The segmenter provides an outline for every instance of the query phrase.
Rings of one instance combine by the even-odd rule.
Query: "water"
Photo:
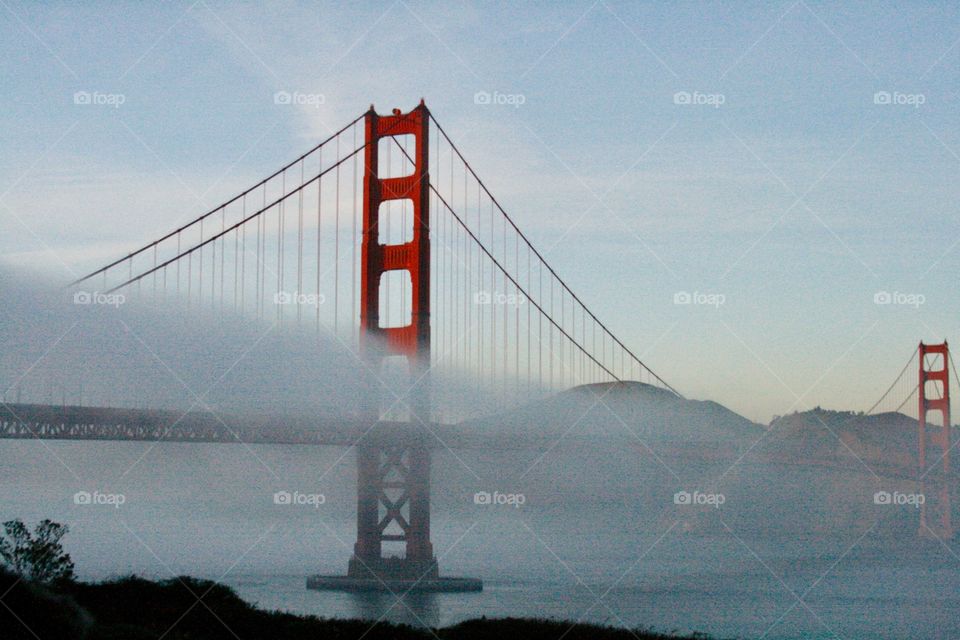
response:
[[[810,540],[762,535],[772,528],[757,517],[756,504],[738,510],[734,485],[724,508],[705,515],[718,521],[706,531],[688,533],[651,487],[671,475],[653,461],[642,461],[631,447],[567,443],[550,452],[462,450],[435,455],[433,539],[442,574],[483,578],[483,593],[394,596],[307,591],[304,584],[308,573],[343,574],[354,541],[355,477],[353,452],[339,447],[301,448],[270,446],[0,441],[0,489],[5,497],[0,517],[35,521],[46,516],[72,526],[66,543],[82,579],[100,579],[134,573],[157,579],[186,574],[220,580],[260,607],[322,616],[390,621],[442,627],[468,618],[513,616],[558,618],[670,631],[699,631],[720,637],[819,638],[959,638],[960,560],[953,549],[933,544],[914,556],[909,545],[876,538],[869,522]],[[523,507],[474,504],[474,492],[494,490],[524,494]],[[282,490],[322,494],[325,502],[317,507],[273,504],[273,492]],[[122,506],[73,504],[76,491],[123,495]],[[673,465],[683,482],[705,471]]]

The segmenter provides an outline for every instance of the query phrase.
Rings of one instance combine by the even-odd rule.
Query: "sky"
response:
[[[396,2],[231,4],[208,0],[162,3],[22,3],[0,0],[0,263],[8,274],[36,273],[58,283],[122,255],[252,185],[367,109],[412,108],[422,97],[511,216],[588,306],[657,373],[688,397],[715,400],[756,421],[814,406],[866,410],[892,382],[920,340],[936,342],[958,335],[960,312],[953,275],[960,264],[958,229],[960,7],[951,3],[893,4],[792,2],[728,3],[447,3]],[[319,96],[307,104],[276,104],[277,91]],[[717,304],[674,304],[682,293],[696,294]],[[76,104],[77,92],[93,96],[90,104]]]

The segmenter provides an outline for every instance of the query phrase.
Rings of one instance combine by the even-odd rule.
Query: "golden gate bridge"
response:
[[[357,449],[357,539],[346,577],[314,577],[308,585],[316,588],[458,590],[480,589],[478,580],[440,577],[430,537],[430,450],[445,444],[454,423],[485,411],[461,402],[464,387],[518,403],[576,385],[638,381],[660,387],[678,399],[682,396],[626,346],[568,286],[510,217],[422,101],[413,111],[378,115],[373,107],[296,159],[228,201],[134,251],[74,281],[70,286],[82,303],[92,296],[121,295],[143,303],[306,330],[334,341],[353,356],[364,381],[356,391],[358,405],[349,415],[294,419],[287,416],[227,417],[208,412],[126,408],[2,401],[0,438],[172,441],[265,444],[342,444]],[[916,398],[918,447],[912,463],[890,473],[912,478],[932,491],[920,514],[922,530],[951,538],[950,386],[948,346],[921,344],[893,384],[866,414],[900,411]],[[406,380],[398,392],[383,380],[383,371],[400,359]],[[398,542],[404,555],[387,558],[384,547]],[[684,450],[675,455],[709,456],[711,452]],[[456,385],[433,384],[446,374]],[[912,378],[913,361],[919,362],[919,377]]]

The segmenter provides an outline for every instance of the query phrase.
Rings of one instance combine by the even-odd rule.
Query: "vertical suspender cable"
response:
[[[539,390],[543,392],[543,342],[542,338],[543,320],[543,314],[538,309],[538,378]],[[542,309],[543,304],[543,275],[542,260],[538,260],[538,303]]]
[[[187,284],[187,308],[189,309],[191,305],[192,293],[192,257],[193,253],[192,251],[187,254],[188,263]]]
[[[153,278],[153,291],[154,303],[156,302],[157,280],[157,276],[156,271],[154,271]],[[157,263],[157,245],[154,245],[153,250],[153,266],[155,270]]]
[[[316,296],[318,301],[320,300],[321,290],[321,251],[322,229],[322,177],[317,180],[317,229],[316,258]],[[318,304],[316,308],[316,331],[319,336],[321,326],[320,305]],[[323,171],[322,148],[318,150],[319,173],[322,175]]]
[[[351,291],[351,323],[358,320],[357,307],[357,266],[359,259],[357,248],[361,241],[357,234],[358,226],[358,154],[354,153],[352,162],[353,182],[353,213],[352,236],[352,258],[351,280],[352,284]],[[357,150],[357,126],[353,126],[353,148]],[[359,330],[352,338],[351,343],[359,346]]]
[[[298,191],[298,238],[297,261],[297,289],[296,294],[298,297],[302,294],[303,288],[302,276],[303,268],[303,190],[301,187]],[[300,186],[302,187],[304,183],[304,168],[303,159],[300,162]],[[297,321],[299,326],[302,314],[301,304],[297,300]]]
[[[492,332],[491,337],[491,385],[495,390],[497,377],[496,374],[496,351],[497,339],[496,328],[497,316],[495,307],[492,303],[496,288],[496,270],[491,262],[490,273],[490,308],[491,328]],[[490,209],[490,250],[492,255],[495,247],[494,208],[491,200]]]
[[[514,296],[513,303],[515,318],[515,361],[514,382],[515,386],[520,384],[520,295],[519,287],[514,286]],[[514,263],[517,279],[518,283],[521,277],[519,263],[519,236],[515,233],[515,263]]]
[[[529,300],[525,300],[525,304],[527,309],[527,338],[526,336],[527,348],[526,362],[527,366],[527,389],[528,395],[532,390],[531,386],[532,378],[531,345],[531,334],[532,330],[531,323],[531,312],[532,306]],[[526,289],[528,293],[527,295],[532,295],[531,278],[531,253],[529,247],[527,247],[527,285]]]
[[[334,277],[334,331],[335,335],[340,335],[338,330],[339,324],[339,246],[340,224],[340,139],[338,135],[336,139],[336,150],[337,166],[335,170],[336,189],[335,190],[335,234]]]
[[[502,382],[504,386],[504,393],[508,388],[507,383],[509,364],[509,320],[508,316],[509,306],[505,297],[508,289],[508,281],[506,271],[508,267],[507,256],[507,244],[506,221],[503,219],[502,247],[501,248],[501,259],[504,269],[502,274],[503,290],[501,294],[503,297],[497,296],[498,301],[503,299],[503,322],[504,326],[503,337],[503,345],[504,349],[503,360],[503,373]]]
[[[283,291],[283,240],[284,240],[286,189],[285,185],[286,171],[285,169],[282,175],[281,196],[278,211],[277,266],[277,297],[274,298],[275,306],[277,310],[277,322],[282,324],[283,314],[283,305],[277,304],[279,296]]]
[[[203,278],[203,248],[204,226],[204,222],[202,219],[199,226],[200,234],[200,246],[198,256],[199,267],[198,272],[198,307],[202,309]]]
[[[247,312],[247,289],[246,285],[247,277],[247,225],[243,225],[241,229],[243,236],[241,244],[242,246],[240,254],[240,311],[241,315]],[[247,220],[247,194],[243,194],[243,220]]]
[[[220,302],[220,310],[221,318],[223,315],[224,284],[225,280],[225,245],[226,239],[225,235],[221,235],[220,244],[221,246],[221,259]],[[224,206],[221,216],[221,224],[222,222],[221,234],[226,230],[226,223],[227,208]]]
[[[238,310],[239,296],[239,267],[242,257],[239,251],[239,246],[240,235],[245,227],[245,225],[235,230],[234,235],[234,279],[233,310],[235,314]],[[245,218],[245,209],[242,205],[241,220]],[[245,205],[245,196],[242,204]]]

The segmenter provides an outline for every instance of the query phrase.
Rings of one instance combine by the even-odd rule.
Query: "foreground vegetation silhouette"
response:
[[[503,640],[510,637],[531,640],[554,640],[560,636],[572,640],[678,640],[677,636],[555,621],[522,619],[470,620],[451,627],[432,630],[365,620],[336,620],[260,609],[242,600],[232,589],[216,582],[185,577],[156,582],[133,576],[96,583],[74,581],[74,564],[60,543],[69,528],[45,519],[31,532],[20,519],[5,522],[0,539],[0,636],[5,640],[141,640],[163,638],[174,640],[296,640],[310,638],[390,640]]]
[[[289,640],[311,639],[364,640],[503,640],[515,638],[527,640],[635,640],[677,640],[678,636],[670,636],[639,630],[629,630],[553,621],[522,619],[474,619],[449,627],[431,630],[362,620],[334,620],[259,609],[241,599],[229,588],[214,582],[184,577],[157,582],[135,577],[128,577],[97,583],[62,581],[50,585],[33,582],[6,569],[0,569],[0,593],[5,593],[0,611],[0,629],[5,640],[55,639],[60,640],[171,640]]]

